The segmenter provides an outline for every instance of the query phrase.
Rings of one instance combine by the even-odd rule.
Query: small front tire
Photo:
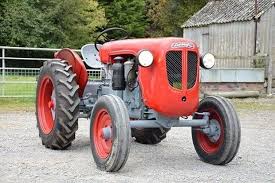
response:
[[[131,137],[131,132],[129,122],[130,121],[127,109],[122,99],[116,96],[112,95],[106,95],[100,97],[96,103],[93,109],[92,113],[90,129],[90,136],[91,148],[94,160],[98,168],[101,170],[109,172],[116,172],[120,170],[125,164],[128,158],[129,153],[130,149]],[[109,134],[107,138],[104,134],[104,129],[109,129]]]
[[[207,134],[203,132],[203,128],[197,127],[192,127],[192,138],[195,149],[201,160],[208,163],[218,165],[223,165],[229,163],[235,156],[239,148],[241,133],[240,123],[237,114],[232,105],[228,100],[222,97],[214,96],[210,96],[203,99],[200,103],[198,112],[209,112],[210,114],[209,118],[211,127],[216,132],[211,135]],[[201,118],[201,116],[195,115],[194,118],[195,119]]]

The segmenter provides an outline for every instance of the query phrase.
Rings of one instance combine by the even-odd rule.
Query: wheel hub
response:
[[[198,130],[196,133],[196,137],[199,145],[202,150],[207,153],[210,154],[217,152],[222,145],[224,140],[224,133],[223,120],[220,114],[217,110],[210,108],[203,110],[210,113],[209,120],[210,118],[208,125],[198,129]]]
[[[48,102],[48,106],[50,109],[54,108],[54,102],[52,100]]]
[[[209,133],[206,133],[206,134],[209,138],[210,141],[214,143],[218,141],[220,137],[221,133],[221,127],[218,121],[214,119],[212,119],[211,121],[210,119],[209,128]]]
[[[113,144],[112,137],[112,122],[111,117],[108,112],[107,110],[101,109],[97,114],[94,123],[93,133],[94,139],[94,143],[96,146],[96,150],[99,157],[103,159],[106,159],[109,155],[111,151],[112,147],[112,142]]]
[[[55,120],[55,111],[56,103],[55,90],[52,91],[51,99],[48,104],[49,107],[51,111],[53,120]]]
[[[107,140],[111,139],[112,135],[112,130],[110,126],[108,127],[106,127],[102,129],[102,137],[106,140]]]

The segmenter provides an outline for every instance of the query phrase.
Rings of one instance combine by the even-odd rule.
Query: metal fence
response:
[[[31,61],[33,62],[37,62],[42,66],[43,61],[49,60],[51,58],[39,58],[29,57],[27,58],[12,56],[11,55],[13,51],[19,51],[40,52],[44,52],[53,53],[60,50],[60,49],[36,48],[9,47],[0,46],[1,54],[0,60],[1,58],[0,79],[0,98],[16,97],[17,98],[25,98],[29,97],[31,98],[35,97],[36,89],[36,82],[40,71],[39,67],[34,68],[18,67],[8,67],[9,63],[14,62],[20,62],[18,61],[27,62]],[[96,80],[101,78],[101,73],[102,73],[100,69],[88,69],[89,78],[92,80]],[[9,51],[9,56],[6,56],[7,51]],[[81,50],[73,50],[79,53]]]

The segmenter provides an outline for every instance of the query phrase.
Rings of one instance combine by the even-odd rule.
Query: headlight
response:
[[[152,65],[154,59],[153,55],[150,51],[146,50],[144,50],[139,53],[137,58],[140,65],[144,67],[148,67],[148,66]]]
[[[206,69],[211,69],[215,64],[215,59],[214,55],[211,54],[211,53],[207,53],[201,57],[201,64],[200,62],[201,67],[205,68]]]

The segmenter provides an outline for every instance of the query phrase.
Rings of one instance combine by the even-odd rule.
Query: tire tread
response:
[[[241,135],[241,131],[239,119],[235,110],[234,109],[233,105],[229,102],[229,100],[219,96],[208,96],[200,102],[199,112],[203,112],[202,106],[203,104],[207,105],[207,103],[214,105],[219,108],[222,112],[224,116],[224,122],[226,126],[227,133],[225,133],[226,142],[223,146],[223,147],[222,151],[221,148],[217,153],[210,155],[209,155],[200,148],[200,146],[197,141],[195,133],[196,133],[196,128],[192,128],[192,137],[194,146],[197,153],[202,160],[208,163],[214,164],[217,165],[223,165],[228,163],[233,160],[237,153],[239,148]]]
[[[56,100],[60,104],[56,106],[56,116],[54,128],[51,133],[47,135],[43,133],[39,126],[38,116],[36,111],[37,119],[37,125],[39,129],[39,135],[42,140],[42,144],[46,147],[51,149],[62,150],[68,148],[72,142],[75,138],[75,134],[78,128],[78,124],[79,108],[80,99],[78,93],[78,89],[79,87],[76,82],[76,74],[72,70],[72,66],[68,65],[67,61],[63,60],[58,61],[56,60],[50,60],[43,63],[40,71],[40,75],[38,79],[38,86],[39,86],[39,80],[45,75],[50,75],[54,83],[56,92]],[[39,87],[37,88],[37,96],[38,92]]]

